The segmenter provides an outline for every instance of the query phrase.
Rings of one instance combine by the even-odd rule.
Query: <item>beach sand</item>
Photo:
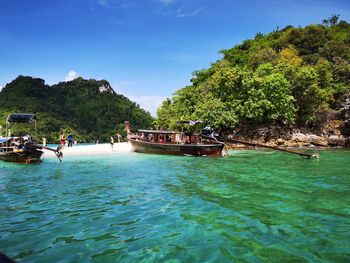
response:
[[[123,143],[115,143],[112,150],[110,143],[105,143],[90,145],[73,145],[73,147],[69,147],[65,146],[62,151],[63,155],[63,161],[65,157],[76,156],[80,156],[109,155],[127,153],[131,152],[132,148],[130,144],[126,142],[121,142]],[[46,150],[42,150],[44,151],[44,158],[56,158],[54,152]]]

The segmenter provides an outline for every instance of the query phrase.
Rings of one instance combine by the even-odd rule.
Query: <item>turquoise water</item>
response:
[[[320,151],[320,159],[307,160],[295,155],[268,151],[232,151],[230,156],[217,158],[164,156],[133,153],[122,155],[92,157],[66,158],[62,164],[54,159],[47,159],[40,165],[19,165],[0,162],[0,251],[21,262],[321,262],[350,262],[350,151],[340,150]]]

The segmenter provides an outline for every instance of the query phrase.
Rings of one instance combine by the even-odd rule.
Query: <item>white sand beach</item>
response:
[[[119,154],[131,152],[132,146],[131,148],[131,144],[125,142],[121,142],[123,143],[115,143],[112,150],[110,143],[105,143],[89,145],[74,145],[73,147],[69,147],[65,146],[62,151],[63,153],[63,160],[65,157],[74,156],[83,156],[106,155]],[[44,151],[44,158],[52,158],[50,157],[56,158],[54,152],[46,150],[42,150]]]

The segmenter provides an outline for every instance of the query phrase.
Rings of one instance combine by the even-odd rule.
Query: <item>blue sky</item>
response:
[[[25,75],[42,78],[50,85],[79,76],[89,79],[107,79],[116,91],[135,101],[154,114],[155,110],[162,100],[171,96],[177,90],[189,84],[193,71],[208,68],[211,63],[221,58],[219,50],[229,48],[248,38],[253,38],[257,32],[268,33],[277,28],[282,28],[288,25],[301,26],[320,23],[333,14],[340,14],[341,19],[350,21],[350,0],[322,0],[264,0],[241,1],[225,0],[48,0],[0,0],[0,89],[19,75]]]

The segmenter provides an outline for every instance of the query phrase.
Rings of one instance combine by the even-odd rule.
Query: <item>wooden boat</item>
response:
[[[128,140],[131,144],[134,151],[136,152],[158,154],[177,155],[200,156],[221,156],[224,145],[223,143],[215,143],[202,137],[201,134],[193,134],[181,132],[162,130],[138,130],[137,134],[132,134],[130,130],[130,126],[128,121],[126,121],[125,125],[128,136]]]
[[[29,135],[23,136],[12,137],[9,128],[11,124],[17,123],[21,123],[28,124],[35,121],[35,114],[12,114],[8,116],[6,123],[7,127],[6,128],[7,137],[2,137],[2,134],[0,134],[0,160],[9,162],[24,163],[29,163],[40,162],[43,154],[43,149],[46,149],[55,152],[56,156],[60,158],[62,157],[61,148],[53,149],[40,145],[36,144]]]
[[[0,160],[11,162],[29,163],[36,162],[40,161],[43,154],[43,151],[37,147],[32,141],[24,139],[24,137],[11,137],[9,138],[0,139]]]

